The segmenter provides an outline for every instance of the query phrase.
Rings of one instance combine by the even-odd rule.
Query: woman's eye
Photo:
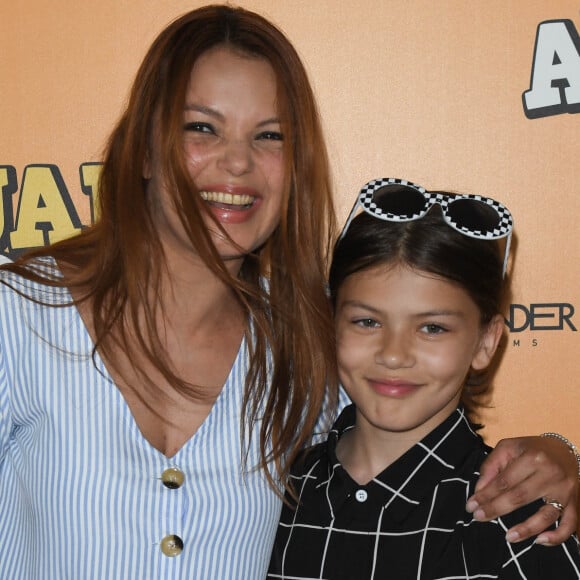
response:
[[[194,132],[198,133],[215,134],[215,130],[210,124],[202,122],[191,122],[185,124],[184,129],[186,131]]]
[[[257,139],[261,140],[274,141],[283,141],[283,136],[281,132],[275,131],[265,131],[257,135]]]

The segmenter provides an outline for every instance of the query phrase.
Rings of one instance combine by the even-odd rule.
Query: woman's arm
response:
[[[563,505],[563,512],[550,505],[543,505],[538,512],[520,524],[508,530],[507,537],[509,541],[516,542],[538,534],[537,543],[548,545],[556,545],[565,541],[576,529],[577,524],[578,474],[579,465],[575,455],[565,443],[554,438],[537,436],[501,440],[483,465],[475,494],[468,499],[467,510],[474,513],[475,519],[486,521],[508,513],[521,506],[540,498],[548,498]],[[559,518],[561,522],[556,530],[543,532]]]

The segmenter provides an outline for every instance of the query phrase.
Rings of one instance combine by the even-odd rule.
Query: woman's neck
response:
[[[241,306],[232,288],[225,282],[198,256],[192,253],[182,254],[166,251],[165,265],[160,268],[161,275],[159,295],[151,295],[150,300],[160,302],[165,320],[178,327],[193,325],[198,331],[202,328],[214,328],[224,323],[225,319],[233,315],[240,316]],[[226,268],[231,276],[237,277],[243,262],[243,258],[226,262]]]

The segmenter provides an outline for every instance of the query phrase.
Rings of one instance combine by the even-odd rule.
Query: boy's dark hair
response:
[[[472,238],[457,231],[445,222],[439,206],[434,206],[425,216],[417,220],[404,222],[384,221],[363,212],[353,220],[345,235],[335,246],[329,277],[329,287],[332,303],[335,308],[338,291],[345,279],[352,274],[380,265],[401,265],[435,275],[456,284],[468,294],[480,311],[482,325],[488,324],[496,314],[502,312],[507,296],[507,285],[503,275],[503,259],[500,243],[496,240],[485,240]],[[473,417],[476,408],[484,404],[482,396],[488,394],[491,378],[496,369],[498,356],[493,364],[481,373],[470,371],[463,390],[462,401],[468,413]],[[435,192],[444,195],[450,195],[446,192]],[[376,200],[380,206],[380,194]]]

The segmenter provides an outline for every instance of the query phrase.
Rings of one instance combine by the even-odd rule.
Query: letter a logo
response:
[[[580,39],[572,21],[568,20],[554,20],[540,23],[537,29],[530,85],[530,89],[524,92],[522,96],[524,110],[527,118],[536,118],[565,113],[580,113]]]

